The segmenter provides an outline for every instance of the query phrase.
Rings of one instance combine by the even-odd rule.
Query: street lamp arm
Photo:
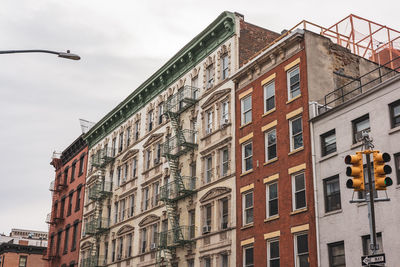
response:
[[[80,56],[79,55],[70,53],[68,49],[67,52],[60,52],[48,50],[43,50],[35,49],[33,50],[0,50],[0,54],[4,54],[23,53],[46,53],[55,54],[59,56],[60,57],[75,60],[80,60]]]

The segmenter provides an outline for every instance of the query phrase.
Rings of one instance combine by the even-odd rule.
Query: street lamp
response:
[[[4,54],[21,53],[47,53],[59,55],[57,56],[59,57],[74,60],[80,60],[80,56],[76,54],[72,54],[68,49],[67,52],[61,52],[46,50],[0,50],[0,54]]]

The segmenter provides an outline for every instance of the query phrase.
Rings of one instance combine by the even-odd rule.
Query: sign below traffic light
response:
[[[345,163],[347,164],[351,164],[352,166],[347,167],[346,171],[346,175],[352,177],[354,178],[348,180],[346,183],[347,188],[351,188],[355,190],[356,191],[362,191],[365,189],[364,185],[363,164],[363,153],[361,152],[356,152],[356,155],[347,155],[345,158]]]
[[[375,189],[378,190],[386,190],[386,186],[391,186],[393,183],[392,179],[388,177],[386,177],[386,175],[391,173],[392,169],[389,165],[385,165],[385,163],[390,161],[391,159],[390,154],[386,153],[379,153],[379,151],[374,151],[373,154],[374,178],[375,176]]]

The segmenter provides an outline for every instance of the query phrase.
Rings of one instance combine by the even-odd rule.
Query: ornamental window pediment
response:
[[[199,200],[200,202],[201,203],[209,201],[214,199],[218,197],[231,192],[232,191],[230,188],[224,187],[217,187],[210,190]]]
[[[140,226],[138,227],[143,227],[149,224],[156,222],[160,220],[160,217],[152,214],[147,216],[138,224]]]

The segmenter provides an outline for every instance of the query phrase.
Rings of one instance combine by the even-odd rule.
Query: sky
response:
[[[187,43],[207,26],[225,10],[242,13],[246,21],[277,32],[291,28],[303,19],[325,26],[330,26],[351,13],[364,17],[399,30],[398,12],[400,4],[395,1],[385,1],[384,6],[378,7],[379,2],[366,0],[338,1],[313,1],[223,0],[217,1],[167,0],[125,0],[106,1],[102,0],[1,0],[0,17],[0,50],[31,49],[45,49],[57,51],[69,50],[81,56],[81,61],[66,60],[50,54],[20,54],[0,55],[0,169],[0,233],[9,234],[11,228],[18,228],[48,231],[45,221],[46,215],[51,210],[51,194],[48,188],[54,177],[54,170],[50,163],[53,151],[62,151],[81,134],[79,118],[95,122],[99,120],[125,98]]]

